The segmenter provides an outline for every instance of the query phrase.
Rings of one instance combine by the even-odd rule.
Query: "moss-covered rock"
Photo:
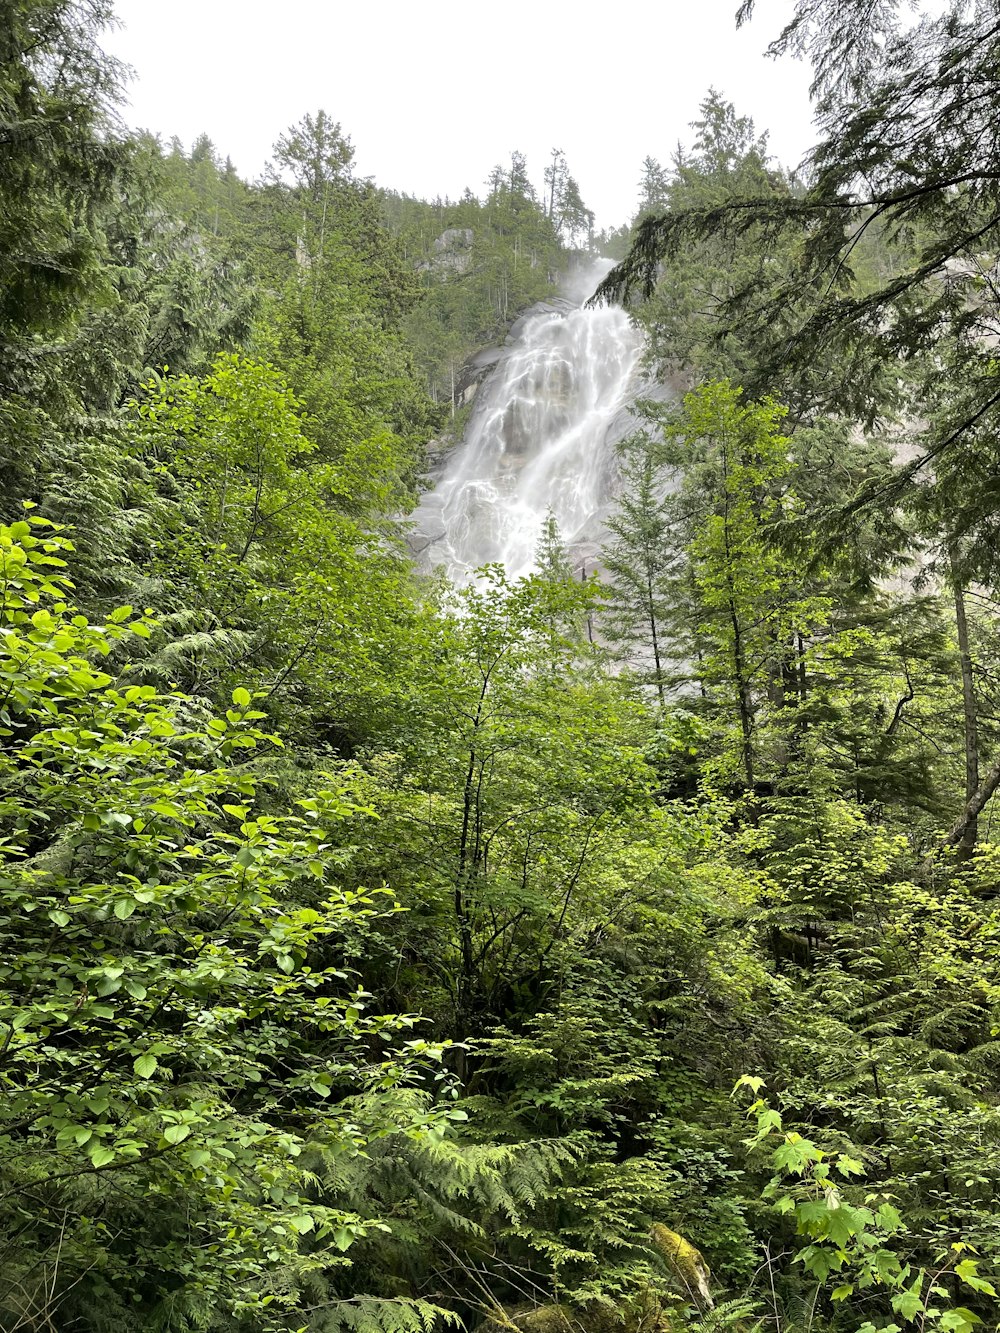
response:
[[[570,1307],[556,1303],[546,1305],[519,1307],[509,1310],[499,1311],[489,1319],[486,1327],[493,1333],[500,1328],[506,1329],[508,1333],[580,1333],[578,1322]]]

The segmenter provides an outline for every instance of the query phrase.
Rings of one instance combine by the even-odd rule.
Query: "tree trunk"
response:
[[[958,846],[960,858],[965,859],[974,853],[978,837],[978,815],[988,796],[977,805],[976,799],[980,789],[977,709],[964,594],[956,545],[952,541],[949,545],[948,552],[953,591],[962,680],[965,753],[965,812],[955,829],[961,828],[960,836],[952,845]]]
[[[989,771],[979,787],[968,802],[962,814],[944,841],[948,846],[963,847],[967,846],[967,833],[969,826],[978,820],[978,816],[1000,785],[1000,761],[999,759]]]
[[[656,610],[651,566],[647,563],[646,571],[647,605],[655,670],[655,679],[660,711],[665,711],[666,704],[656,614]]]
[[[735,680],[738,694],[738,704],[743,744],[743,763],[748,792],[753,793],[755,789],[755,773],[753,744],[754,718],[750,690],[746,677],[742,631],[736,607],[731,600],[730,605],[730,614],[733,633],[733,656]]]

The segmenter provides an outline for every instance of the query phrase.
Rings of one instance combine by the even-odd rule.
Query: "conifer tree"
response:
[[[628,438],[621,449],[620,488],[615,507],[606,524],[612,537],[602,550],[601,560],[608,577],[607,603],[601,614],[602,632],[625,659],[654,686],[661,709],[665,707],[677,626],[670,627],[679,609],[678,583],[685,539],[677,507],[671,495],[673,480],[664,464],[655,439],[649,432],[639,432]]]
[[[647,156],[642,163],[642,175],[639,182],[639,205],[636,217],[640,220],[649,215],[661,212],[668,205],[670,184],[669,173],[655,157]]]
[[[0,200],[0,492],[6,501],[32,490],[33,472],[64,420],[78,408],[71,381],[62,376],[61,356],[91,297],[109,296],[104,223],[127,152],[114,120],[120,70],[98,47],[99,33],[111,18],[111,5],[103,0],[12,0],[0,25]]]

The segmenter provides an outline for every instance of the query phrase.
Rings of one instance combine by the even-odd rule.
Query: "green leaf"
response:
[[[974,1277],[966,1280],[966,1285],[976,1292],[996,1298],[997,1296],[997,1291],[993,1284],[985,1279]]]
[[[181,1142],[189,1136],[191,1129],[189,1125],[181,1123],[174,1123],[166,1126],[163,1131],[163,1137],[168,1144],[175,1145]]]
[[[907,1321],[913,1321],[919,1313],[923,1311],[925,1307],[922,1295],[924,1275],[921,1270],[916,1276],[910,1287],[898,1293],[892,1299],[892,1307],[895,1312],[901,1314]]]
[[[898,1231],[902,1226],[902,1220],[899,1213],[893,1205],[887,1202],[880,1205],[876,1213],[876,1219],[883,1230],[890,1232]]]
[[[760,1140],[765,1138],[773,1131],[780,1131],[782,1127],[782,1118],[780,1112],[772,1108],[765,1108],[757,1115],[757,1133],[756,1138]]]
[[[777,1168],[791,1171],[800,1174],[807,1168],[810,1163],[820,1159],[821,1153],[812,1143],[794,1132],[787,1135],[784,1143],[775,1151],[773,1160]]]
[[[983,1323],[981,1317],[965,1307],[958,1306],[942,1313],[938,1322],[940,1328],[953,1331],[953,1333],[969,1333],[975,1326]]]
[[[749,1087],[753,1093],[758,1093],[764,1088],[765,1084],[764,1079],[757,1076],[743,1075],[735,1082],[733,1092],[742,1087]]]
[[[245,708],[249,707],[252,701],[250,693],[244,687],[238,687],[232,691],[232,702],[241,708]]]
[[[135,1073],[139,1078],[146,1079],[150,1078],[159,1065],[156,1056],[147,1053],[136,1058],[133,1062],[133,1068]]]
[[[841,1155],[836,1159],[835,1166],[839,1173],[846,1176],[855,1175],[864,1175],[865,1171],[863,1163],[859,1160],[846,1155]]]

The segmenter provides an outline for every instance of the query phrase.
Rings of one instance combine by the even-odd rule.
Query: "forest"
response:
[[[18,1333],[969,1333],[1000,1320],[1000,879],[1000,563],[1000,17],[987,0],[945,0],[926,14],[889,0],[800,0],[772,48],[811,62],[818,144],[799,170],[775,162],[761,128],[712,89],[672,160],[639,163],[632,216],[600,234],[565,155],[484,165],[482,194],[423,201],[359,175],[349,130],[321,109],[276,132],[268,170],[249,182],[205,135],[189,146],[124,126],[124,72],[105,50],[112,0],[5,0],[0,41],[0,1331]],[[554,518],[539,532],[535,571],[517,579],[496,563],[462,586],[414,558],[407,538],[434,459],[458,448],[473,406],[468,366],[590,255],[614,262],[591,301],[623,307],[644,339],[643,385],[617,455],[617,483],[598,570],[581,579]]]

